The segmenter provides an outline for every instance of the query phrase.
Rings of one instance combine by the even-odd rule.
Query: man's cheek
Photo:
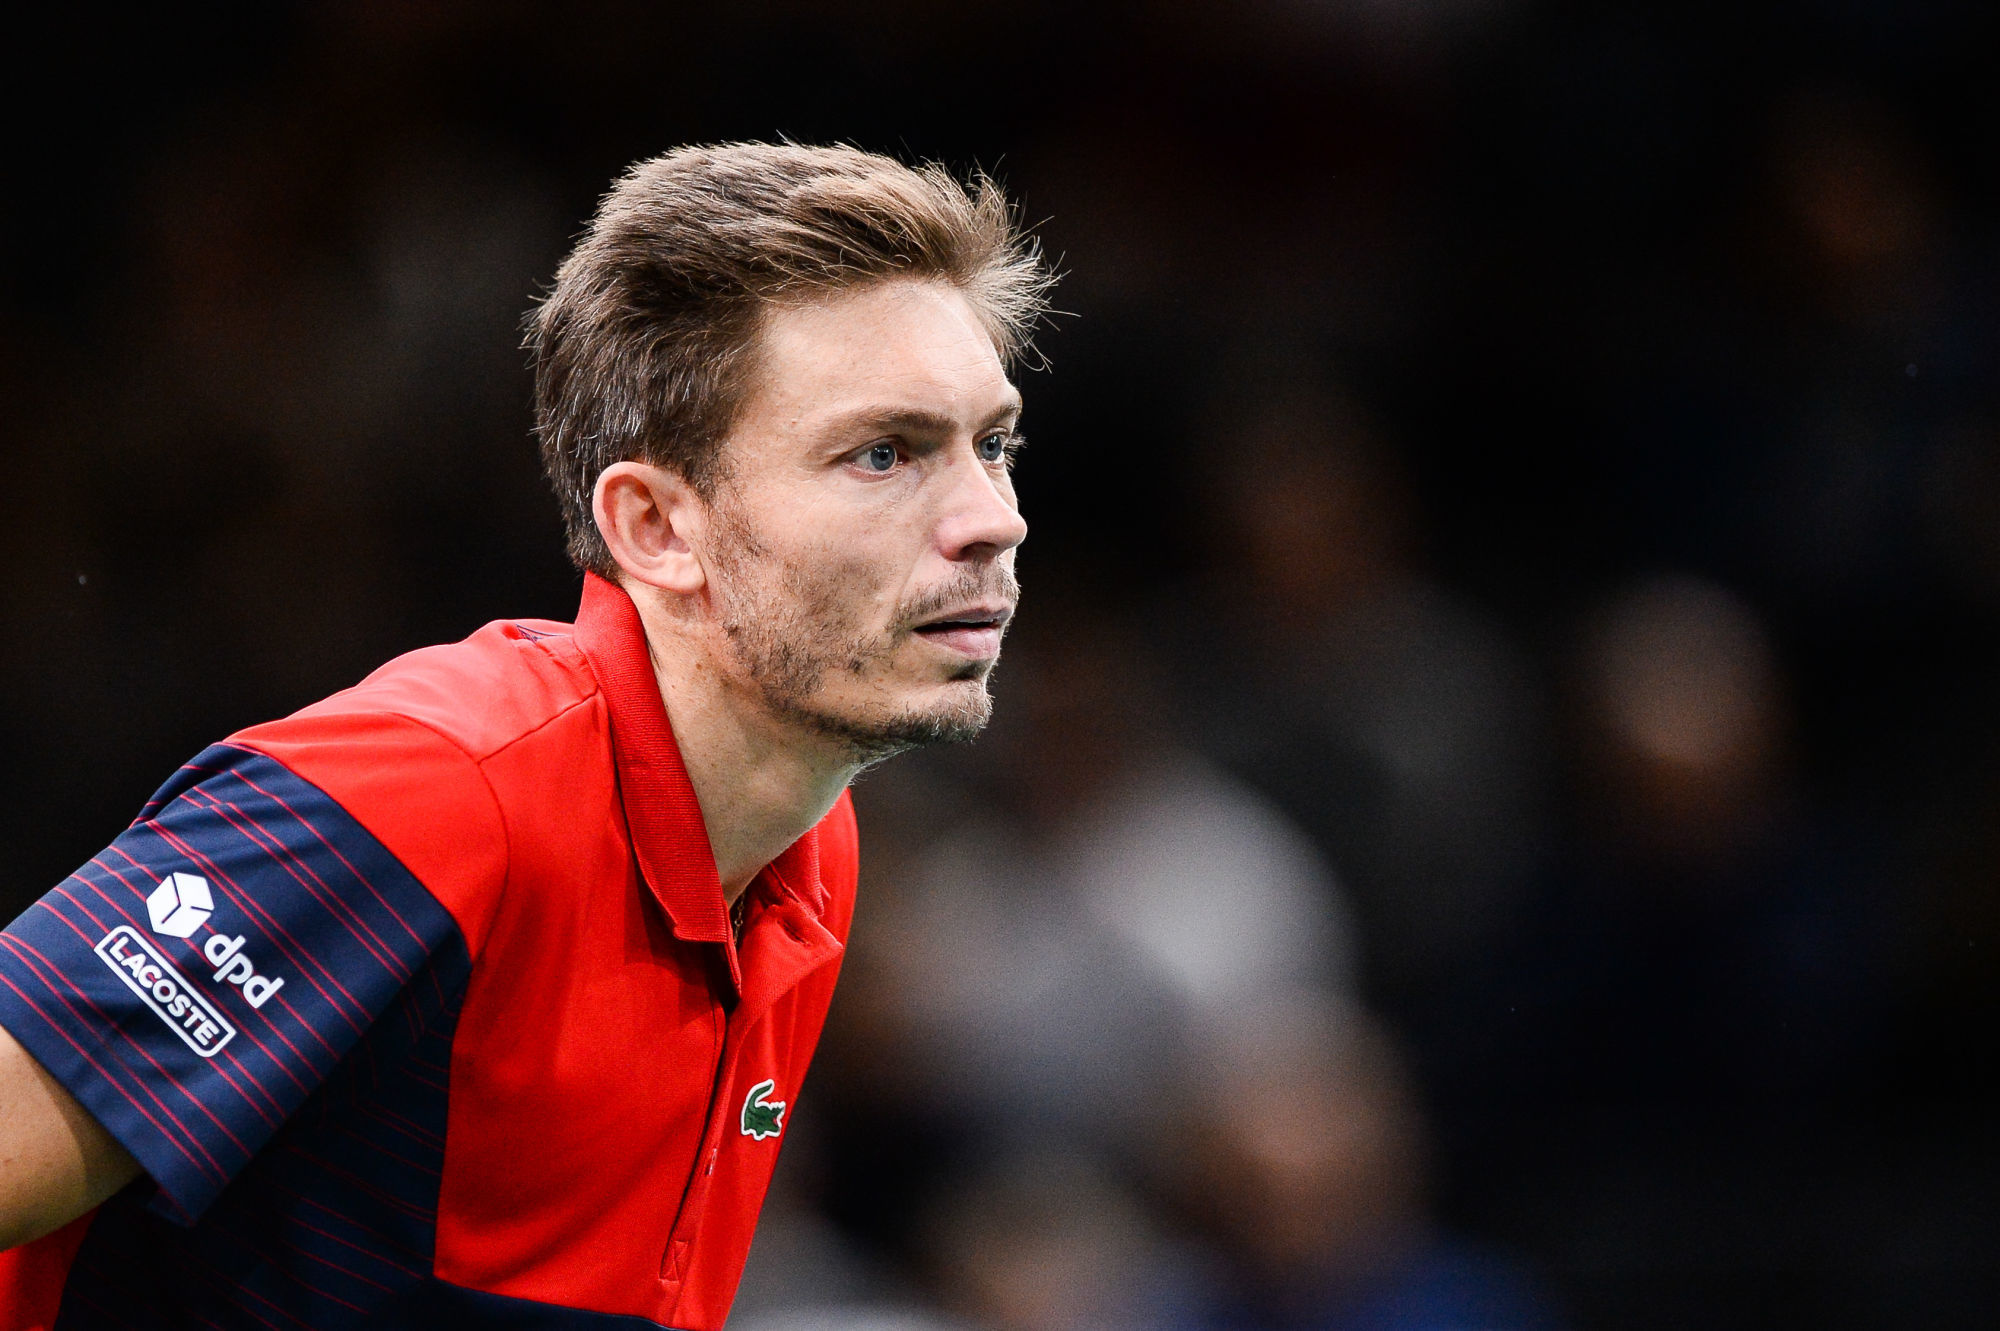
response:
[[[883,576],[879,563],[849,551],[828,550],[813,563],[805,603],[813,617],[876,627],[892,620],[899,600],[892,583]]]

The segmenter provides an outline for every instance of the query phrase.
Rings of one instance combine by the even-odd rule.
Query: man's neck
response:
[[[725,898],[733,903],[762,869],[826,816],[859,767],[844,750],[816,736],[805,735],[773,716],[735,680],[717,669],[697,626],[680,621],[642,587],[631,589],[646,635],[651,661],[681,758],[699,804]]]

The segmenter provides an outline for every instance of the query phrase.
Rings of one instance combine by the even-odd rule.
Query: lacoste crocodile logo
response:
[[[753,1086],[746,1097],[741,1114],[741,1133],[758,1140],[781,1135],[787,1103],[783,1101],[766,1101],[765,1097],[775,1090],[775,1080],[767,1079]]]

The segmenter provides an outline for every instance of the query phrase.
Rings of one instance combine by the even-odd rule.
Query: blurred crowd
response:
[[[518,322],[600,190],[626,162],[680,142],[792,134],[996,170],[1068,274],[1026,391],[1024,604],[997,681],[999,719],[976,747],[897,760],[862,780],[863,900],[830,1028],[789,1138],[733,1324],[749,1331],[1525,1331],[1529,1328],[1989,1327],[1997,1314],[2000,950],[2000,117],[1992,17],[1954,0],[1776,0],[1732,10],[1511,0],[1278,0],[1250,7],[770,1],[730,6],[434,2],[228,6],[201,17],[73,6],[4,94],[16,128],[0,308],[0,739],[8,751],[6,918],[107,841],[176,764],[225,732],[309,703],[398,652],[513,614],[568,618],[577,587],[530,446]]]

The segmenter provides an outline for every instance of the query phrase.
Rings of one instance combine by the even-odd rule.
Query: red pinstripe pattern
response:
[[[302,814],[280,795],[262,786],[241,771],[236,771],[232,774],[245,784],[283,808],[314,835],[317,840],[359,881],[363,883],[377,902],[409,935],[412,941],[422,945],[423,939],[405,917],[368,877],[359,870],[330,838],[309,818]],[[256,754],[256,750],[241,746],[241,751],[247,754]]]
[[[270,941],[357,1035],[364,1029],[369,1015],[365,1006],[334,977],[330,970],[296,940],[287,929],[229,874],[211,858],[170,830],[155,824],[152,830],[187,859],[206,871],[212,890],[219,885],[225,886],[230,903],[263,926]],[[335,999],[310,972],[316,972],[339,993],[346,1006]],[[287,1005],[286,1009],[305,1024],[303,1017]]]
[[[382,1251],[363,1247],[295,1216],[288,1222],[326,1240],[403,1271],[407,1274],[420,1277],[429,1273],[428,1262],[421,1266],[398,1262],[383,1255]]]
[[[49,1024],[75,1051],[83,1060],[103,1077],[106,1083],[114,1086],[118,1084],[114,1073],[93,1057],[90,1051],[70,1037],[57,1023],[51,1020]],[[0,974],[0,984],[4,984],[29,1007],[39,1012],[43,1010],[34,998],[7,976]],[[133,1107],[165,1138],[172,1141],[172,1134],[140,1104],[134,1102]],[[190,1155],[189,1162],[199,1167],[212,1167],[219,1176],[222,1172],[219,1167]],[[168,1118],[191,1142],[195,1139],[168,1113]],[[0,934],[0,943],[15,945],[4,934]]]
[[[317,1157],[308,1156],[317,1165],[331,1176],[338,1178],[386,1205],[415,1218],[434,1220],[436,1212],[434,1207],[421,1207],[412,1205],[378,1188],[348,1171],[340,1169]],[[287,1145],[284,1149],[300,1154],[297,1148]]]
[[[422,946],[424,941],[417,931],[368,876],[360,872],[333,840],[328,838],[314,822],[299,812],[281,796],[259,784],[238,769],[196,768],[205,771],[224,771],[283,808],[314,836],[355,878],[366,886],[376,901],[409,935],[412,940]],[[215,747],[231,749],[249,755],[264,756],[257,750],[244,745],[224,744]],[[409,978],[408,971],[404,970],[401,978]]]
[[[411,1270],[429,1271],[430,1254],[414,1250],[378,1229],[364,1224],[343,1213],[333,1210],[314,1198],[282,1185],[274,1185],[274,1190],[290,1197],[304,1206],[323,1212],[349,1226],[365,1233],[384,1249],[394,1249],[422,1263],[421,1268],[412,1266]]]
[[[276,839],[237,805],[197,788],[186,793],[182,798],[197,807],[208,808],[262,849],[319,903],[340,919],[376,960],[401,981],[408,982],[414,969],[404,964],[317,873],[294,856]],[[310,829],[311,825],[294,813],[295,818]]]
[[[310,1090],[311,1084],[298,1076],[285,1061],[275,1056],[251,1030],[239,1030],[239,1034],[253,1044],[302,1091]],[[316,1077],[323,1074],[324,1068],[315,1066],[312,1059],[293,1042],[283,1029],[273,1024],[271,1031],[285,1046],[297,1062]],[[77,880],[87,884],[114,909],[118,910],[125,920],[136,928],[141,927],[138,918],[96,884],[79,876]],[[150,889],[133,887],[125,877],[103,862],[101,856],[92,859],[89,863],[104,868],[143,900]],[[282,1118],[283,1108],[260,1079],[244,1069],[244,1073],[279,1112]],[[336,1052],[316,1028],[300,1019],[300,1024],[306,1026],[325,1049],[330,1057]],[[143,868],[122,848],[114,846],[133,866],[143,872]],[[210,925],[203,925],[210,934],[219,932]],[[231,1054],[232,1059],[241,1068],[240,1062]],[[293,1012],[295,1019],[300,1014]],[[290,1010],[288,1003],[285,1010]]]
[[[306,1279],[293,1264],[275,1257],[239,1232],[225,1229],[222,1233],[229,1242],[251,1254],[286,1281],[310,1293],[361,1313],[367,1310]],[[274,1239],[285,1248],[347,1276],[384,1289],[388,1288],[368,1279],[273,1235]]]
[[[236,1055],[225,1050],[217,1058],[227,1058],[245,1080],[251,1084],[273,1112],[268,1112],[245,1092],[242,1086],[218,1065],[215,1072],[273,1127],[283,1119],[283,1108],[259,1079],[244,1066]],[[80,877],[74,880],[85,883],[129,924],[136,929],[141,927],[139,919],[96,885]],[[64,886],[58,885],[49,895],[60,895],[101,930],[108,927],[70,894]],[[239,1029],[238,1034],[257,1046],[270,1059],[272,1054],[252,1033]],[[88,942],[88,936],[78,931],[81,940]],[[75,932],[73,924],[64,919],[65,924]],[[282,1068],[283,1064],[274,1058],[273,1062]]]
[[[159,1074],[162,1080],[176,1087],[211,1119],[221,1131],[241,1148],[241,1143],[203,1102],[189,1094],[179,1080],[159,1063],[148,1050],[112,1022],[110,1017],[43,954],[10,935],[0,934],[15,952],[23,957],[51,994],[69,1010],[73,1018],[83,1020],[75,1005],[43,973],[62,979],[95,1016],[95,1022],[85,1022],[101,1028],[119,1029],[120,1038],[138,1052]],[[209,1152],[199,1137],[152,1090],[142,1078],[131,1078],[133,1082],[199,1153],[201,1158],[197,1161],[190,1155],[190,1160],[221,1178],[227,1179],[228,1172]],[[104,1075],[107,1084],[117,1088],[121,1083],[93,1057],[64,1032],[63,1036],[90,1064]],[[9,986],[32,1008],[39,1012],[45,1011],[32,997],[8,981]],[[52,1028],[61,1031],[61,1026],[45,1016]],[[120,1093],[131,1101],[130,1093],[121,1089]],[[64,919],[64,924],[74,930],[74,925]],[[144,1113],[143,1107],[134,1102],[134,1107]]]

